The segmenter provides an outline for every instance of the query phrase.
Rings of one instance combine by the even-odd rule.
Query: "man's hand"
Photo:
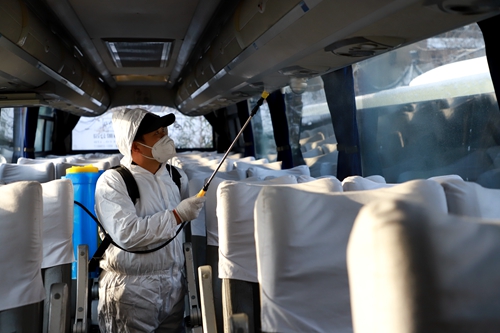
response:
[[[203,204],[206,200],[206,197],[198,197],[194,196],[181,201],[179,204],[174,210],[173,212],[176,217],[178,223],[179,223],[196,219],[198,217],[199,213],[203,206]]]

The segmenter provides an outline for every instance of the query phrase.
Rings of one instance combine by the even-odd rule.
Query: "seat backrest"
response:
[[[0,230],[0,279],[0,312],[5,310],[39,302],[43,300],[45,296],[41,273],[42,252],[42,241],[43,197],[41,183],[30,181],[21,181],[8,185],[0,186]]]
[[[0,183],[9,184],[18,181],[37,181],[41,183],[50,181],[55,179],[55,173],[54,164],[50,162],[46,163],[34,164],[27,165],[15,164],[9,163],[0,165]]]
[[[483,187],[477,183],[464,181],[460,179],[448,179],[438,182],[443,186],[446,196],[449,213],[458,215],[494,219],[500,219],[500,189],[492,189]]]
[[[224,181],[218,186],[217,193],[217,203],[216,212],[218,223],[219,247],[219,278],[230,278],[253,282],[257,282],[257,269],[254,236],[254,205],[258,194],[264,186],[280,186],[284,184],[297,184],[296,177],[288,175],[266,181],[255,181],[249,182],[241,181],[237,182],[233,181]],[[326,186],[327,182],[323,182]]]
[[[42,184],[43,194],[43,225],[42,229],[43,245],[43,255],[42,268],[46,268],[58,265],[72,263],[74,259],[72,236],[73,232],[73,219],[74,195],[72,183],[70,179],[59,179]]]
[[[217,176],[213,178],[208,189],[206,193],[205,212],[205,218],[207,241],[207,245],[218,246],[219,242],[218,237],[218,222],[216,214],[217,200],[217,191],[218,187],[223,181],[228,180],[240,180],[245,178],[234,179],[233,176],[235,171],[240,173],[241,171],[234,170],[227,173],[217,173]],[[205,181],[207,181],[209,176],[206,177]]]
[[[375,181],[371,179],[358,176],[350,176],[345,178],[342,182],[342,186],[345,191],[352,191],[371,190],[375,189],[392,187],[397,184],[389,184]]]
[[[411,203],[398,200],[386,200],[365,206],[356,219],[348,244],[348,265],[352,304],[354,328],[356,333],[381,332],[390,333],[413,332],[496,332],[500,326],[500,245],[500,220],[489,220],[445,214],[431,206]]]
[[[332,152],[334,153],[323,154],[318,156],[312,157],[304,157],[304,160],[307,166],[309,167],[311,176],[316,177],[322,176],[327,174],[336,175],[336,170],[338,158],[338,152]]]
[[[55,164],[58,163],[67,161],[65,157],[53,158],[34,158],[36,159],[31,158],[19,157],[17,161],[17,164],[35,164],[46,163],[51,162]]]
[[[265,170],[281,170],[282,165],[281,161],[275,162],[271,162],[271,163],[267,162],[267,159],[261,159],[254,161],[257,163],[240,162],[236,162],[235,164],[235,168],[239,170],[243,170],[246,171],[250,168],[262,168]]]
[[[291,187],[266,187],[261,190],[255,205],[255,234],[257,254],[258,278],[261,287],[262,321],[262,331],[271,332],[345,332],[352,331],[350,300],[346,261],[346,252],[349,235],[355,219],[362,206],[377,199],[392,198],[403,198],[435,207],[443,213],[447,211],[444,191],[438,183],[427,180],[419,180],[384,189],[335,193],[311,193]]]
[[[266,169],[261,167],[255,166],[248,168],[247,173],[247,177],[257,177],[263,179],[270,176],[279,177],[287,175],[296,175],[294,176],[306,175],[310,176],[309,168],[305,165],[300,165],[290,169],[276,170]]]

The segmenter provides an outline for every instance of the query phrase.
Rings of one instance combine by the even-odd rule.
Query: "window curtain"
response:
[[[56,155],[66,155],[72,153],[72,131],[78,122],[81,117],[65,111],[59,110],[54,110],[55,118],[54,125],[54,129],[52,139],[52,153]]]
[[[498,30],[500,27],[500,14],[491,18],[478,22],[478,25],[481,30],[483,34],[483,38],[485,43],[485,48],[487,59],[489,69],[495,92],[496,98],[498,103],[500,95],[500,49],[497,44],[498,40]]]
[[[359,143],[358,126],[357,128],[354,82],[352,72],[352,67],[349,66],[322,76],[327,102],[330,112],[337,141],[338,158],[337,171],[337,178],[342,181],[346,177],[354,175],[362,175]]]
[[[269,107],[273,129],[277,152],[277,160],[282,162],[282,169],[288,169],[293,167],[293,160],[291,148],[289,141],[289,132],[284,97],[280,89],[275,91],[268,96],[267,101]]]
[[[225,113],[225,109],[219,109],[219,110],[212,112],[208,114],[204,115],[205,118],[210,124],[217,135],[215,145],[218,153],[224,153],[229,147],[231,143],[228,132],[225,120],[225,117],[221,116],[217,116]]]
[[[24,157],[29,158],[35,158],[35,148],[34,148],[36,136],[38,120],[39,111],[39,107],[28,107],[26,114],[26,125],[24,141]]]

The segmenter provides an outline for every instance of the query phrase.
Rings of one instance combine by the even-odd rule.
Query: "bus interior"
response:
[[[500,48],[495,46],[500,25],[499,0],[127,0],[0,0],[0,202],[0,282],[0,332],[97,332],[97,275],[82,273],[88,281],[80,282],[75,269],[87,266],[72,232],[78,209],[73,203],[78,193],[65,181],[67,168],[92,164],[103,171],[121,164],[111,120],[114,111],[139,107],[160,115],[174,113],[177,121],[168,129],[178,154],[171,162],[190,180],[185,197],[195,195],[217,168],[202,215],[185,228],[184,237],[193,254],[185,259],[190,280],[186,311],[186,332],[495,332],[500,322],[500,259],[500,113],[496,91],[500,89]],[[264,92],[270,93],[247,127],[243,127]],[[65,230],[65,242],[45,236],[48,229]],[[49,209],[65,217],[52,218],[56,226],[45,226]],[[65,254],[51,242],[66,244]],[[21,220],[31,221],[25,229],[19,227]],[[90,221],[97,236],[97,225]]]

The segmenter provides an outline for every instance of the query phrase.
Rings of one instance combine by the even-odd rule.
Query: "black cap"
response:
[[[138,129],[135,137],[136,139],[144,134],[152,132],[162,127],[166,127],[174,123],[175,119],[175,115],[173,113],[165,115],[166,116],[161,117],[153,113],[147,113],[142,120]]]

